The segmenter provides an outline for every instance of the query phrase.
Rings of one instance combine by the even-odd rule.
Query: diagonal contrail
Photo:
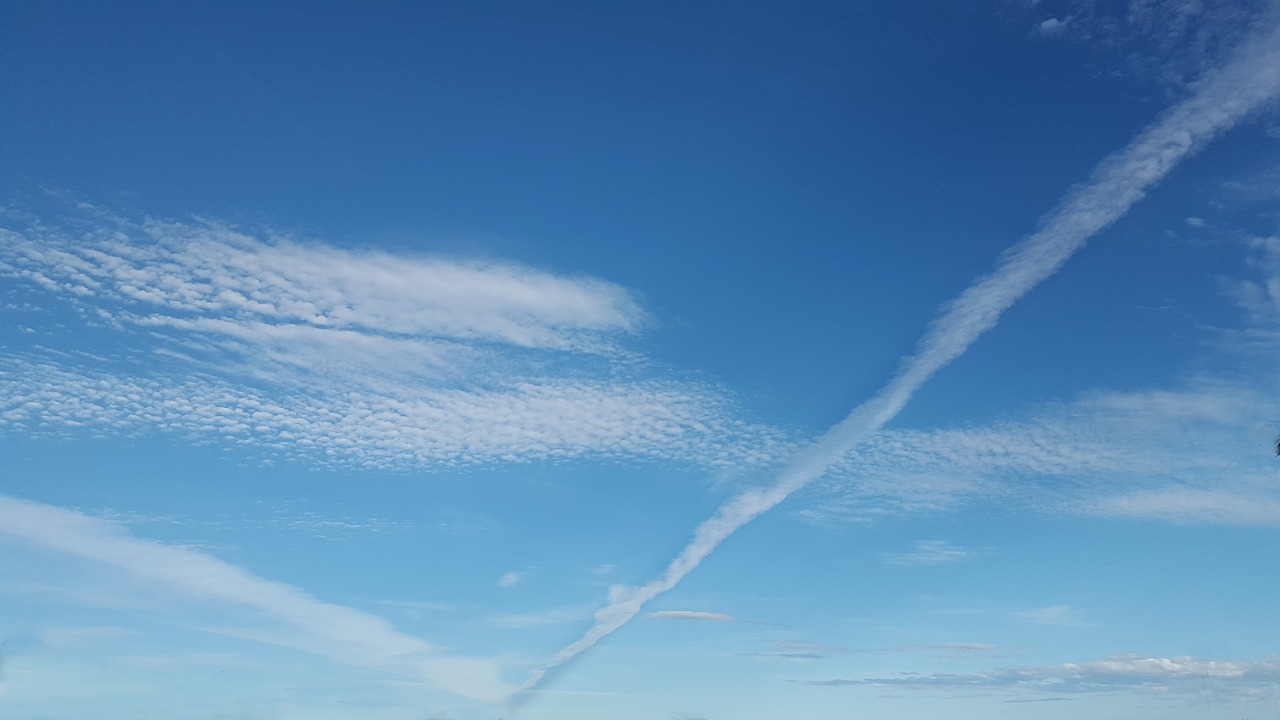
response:
[[[994,326],[1004,311],[1057,270],[1094,235],[1120,218],[1178,163],[1200,147],[1280,95],[1280,24],[1274,23],[1239,49],[1225,65],[1207,74],[1196,85],[1191,96],[1170,108],[1122,149],[1099,164],[1088,181],[1072,189],[1041,221],[1038,230],[1002,254],[993,273],[980,278],[942,307],[911,354],[903,359],[891,381],[796,456],[771,487],[747,491],[731,500],[697,528],[694,537],[661,576],[640,587],[615,589],[607,605],[595,614],[595,623],[581,638],[562,649],[544,665],[532,671],[520,691],[532,690],[548,672],[588,649],[634,617],[644,604],[675,586],[730,535],[822,474],[901,411],[910,398],[932,375],[965,352],[985,332]]]

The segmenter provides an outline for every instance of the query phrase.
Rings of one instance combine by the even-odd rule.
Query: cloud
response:
[[[1130,690],[1169,693],[1200,694],[1206,681],[1212,681],[1217,692],[1238,697],[1254,696],[1262,692],[1272,692],[1280,683],[1280,659],[1275,656],[1255,661],[1218,661],[1188,657],[1164,658],[1119,655],[1093,662],[1043,667],[1032,666],[1000,668],[977,673],[907,674],[893,677],[794,681],[804,684],[819,686],[875,686],[925,690],[979,690],[990,689],[1027,690],[1054,694],[1108,692]]]
[[[844,419],[794,456],[771,487],[750,490],[732,499],[696,529],[693,538],[659,577],[640,587],[616,587],[586,633],[551,657],[545,665],[532,671],[521,690],[534,688],[548,671],[579,655],[635,617],[646,603],[674,587],[730,535],[828,471],[895,417],[923,384],[969,348],[983,334],[995,326],[1003,312],[1059,268],[1093,236],[1119,219],[1185,157],[1276,98],[1280,91],[1280,23],[1274,23],[1236,52],[1229,63],[1207,73],[1191,96],[1169,108],[1120,151],[1101,162],[1088,181],[1074,188],[1042,219],[1038,230],[1000,255],[995,271],[978,279],[941,309],[911,354],[904,359],[888,383]]]
[[[517,571],[509,571],[500,577],[496,583],[497,587],[504,588],[509,588],[520,584],[524,580],[525,573]]]
[[[651,323],[631,292],[600,279],[557,275],[519,265],[345,249],[267,231],[249,234],[209,220],[188,222],[132,220],[84,205],[52,224],[11,212],[0,214],[0,277],[25,300],[20,310],[37,332],[0,362],[0,430],[46,435],[89,430],[101,436],[162,430],[201,441],[231,442],[316,463],[397,469],[595,456],[664,459],[723,467],[773,464],[789,443],[775,430],[737,420],[738,410],[717,387],[659,377],[644,359],[621,344]],[[102,358],[85,338],[107,339],[120,352]]]
[[[0,495],[0,533],[37,547],[79,558],[123,572],[154,591],[158,589],[191,601],[218,604],[269,622],[263,629],[220,628],[215,631],[286,646],[324,656],[340,663],[370,667],[425,681],[441,690],[490,702],[503,697],[511,690],[499,677],[500,666],[488,660],[444,655],[424,640],[400,632],[383,618],[351,608],[319,601],[297,588],[260,577],[210,555],[186,548],[171,546],[134,537],[115,524],[61,508]]]
[[[1056,605],[1031,609],[1015,613],[1016,617],[1025,622],[1044,625],[1075,626],[1087,625],[1083,612],[1068,605]]]
[[[1242,43],[1253,24],[1272,10],[1268,0],[1217,0],[1210,2],[1195,0],[1129,0],[1125,2],[1098,2],[1094,0],[1073,0],[1041,9],[1038,3],[1026,4],[1017,15],[1030,19],[1034,34],[1049,37],[1060,37],[1084,44],[1096,55],[1118,65],[1128,76],[1154,80],[1168,86],[1179,87],[1222,60],[1225,51]]]
[[[886,564],[902,566],[950,564],[970,559],[978,555],[979,551],[955,546],[945,541],[923,541],[917,541],[914,551],[903,553],[889,553],[883,556]]]
[[[1280,526],[1280,498],[1274,494],[1266,495],[1261,492],[1247,494],[1229,490],[1218,490],[1183,487],[1171,487],[1154,490],[1136,492],[1099,499],[1088,509],[1101,516],[1159,520],[1187,524],[1211,524]]]
[[[1041,22],[1037,27],[1038,32],[1042,35],[1049,36],[1055,36],[1065,32],[1066,22],[1057,18],[1050,18]]]
[[[1261,272],[1261,279],[1241,281],[1232,288],[1233,294],[1242,307],[1249,312],[1254,323],[1274,332],[1280,324],[1280,235],[1263,238],[1253,238],[1248,242],[1254,253],[1251,264]]]
[[[700,611],[678,610],[669,610],[649,613],[646,617],[656,619],[674,619],[703,620],[727,622],[731,622],[736,620],[733,616],[726,614]]]
[[[778,443],[726,419],[729,410],[723,400],[701,388],[658,380],[628,382],[586,378],[514,379],[501,388],[445,387],[405,383],[376,388],[314,386],[298,391],[198,376],[129,377],[101,371],[73,371],[56,362],[0,359],[0,425],[12,431],[62,433],[86,427],[102,436],[161,429],[194,439],[241,444],[316,463],[391,468],[514,462],[589,455],[677,460],[729,466],[735,458],[747,465],[769,461],[742,443],[720,443],[718,437],[734,437],[737,430],[759,437],[765,446]]]
[[[226,318],[261,329],[349,329],[363,334],[479,340],[546,348],[595,347],[608,342],[598,334],[636,332],[646,319],[634,297],[618,285],[591,278],[565,278],[518,265],[348,250],[271,233],[265,241],[209,219],[190,223],[153,220],[134,221],[83,205],[82,232],[30,222],[21,232],[6,230],[0,236],[5,251],[0,271],[59,292],[104,300],[141,313],[156,311],[173,320],[188,314]]]

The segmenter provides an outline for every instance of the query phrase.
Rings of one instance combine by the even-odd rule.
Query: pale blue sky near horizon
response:
[[[1280,651],[1273,621],[1280,555],[1280,371],[1280,7],[1265,0],[984,0],[980,2],[826,3],[0,3],[0,678],[0,718],[354,718],[703,720],[855,717],[1280,719]],[[881,423],[860,427],[810,479],[792,482],[818,438],[930,349],[954,354]],[[1028,293],[993,290],[1016,244],[1077,233],[1089,242],[1056,271],[1034,253]],[[972,341],[941,310],[964,292],[1000,317]],[[741,505],[759,512],[718,536],[714,519]],[[1108,205],[1134,185],[1146,196]]]

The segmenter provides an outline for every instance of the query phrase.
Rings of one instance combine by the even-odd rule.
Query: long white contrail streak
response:
[[[658,578],[640,587],[615,589],[608,604],[596,613],[594,626],[532,673],[520,690],[532,690],[548,672],[586,650],[633,618],[644,604],[675,586],[721,543],[740,528],[822,474],[899,413],[911,397],[932,375],[965,352],[984,332],[992,328],[1006,309],[1062,266],[1091,237],[1117,220],[1175,165],[1217,135],[1280,95],[1280,24],[1275,24],[1241,48],[1226,65],[1206,75],[1188,98],[1170,108],[1125,147],[1099,164],[1089,181],[1072,189],[1041,221],[1039,230],[1004,252],[992,273],[980,278],[942,308],[916,346],[915,352],[902,360],[893,378],[875,394],[796,456],[772,487],[744,492],[721,507],[714,516],[697,528],[693,539]]]

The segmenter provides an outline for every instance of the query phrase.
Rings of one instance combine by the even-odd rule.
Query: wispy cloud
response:
[[[615,587],[592,627],[530,674],[522,689],[533,688],[549,670],[582,653],[632,619],[646,603],[674,587],[726,538],[824,473],[896,416],[919,388],[938,371],[965,352],[984,333],[994,327],[1003,312],[1058,269],[1094,235],[1118,220],[1181,160],[1280,94],[1280,24],[1273,24],[1239,49],[1229,63],[1207,73],[1191,96],[1170,108],[1119,152],[1101,162],[1087,182],[1073,189],[1042,219],[1039,230],[1002,254],[993,273],[978,280],[945,305],[929,326],[913,354],[904,359],[892,379],[870,399],[793,458],[774,485],[741,494],[720,508],[715,515],[696,529],[692,540],[660,577],[640,587]]]
[[[1272,331],[1276,331],[1280,325],[1280,236],[1251,238],[1250,245],[1254,252],[1252,259],[1253,266],[1261,271],[1262,278],[1242,281],[1235,287],[1235,294],[1241,305],[1250,313],[1255,324]]]
[[[1089,392],[1074,401],[1035,407],[1023,421],[1005,420],[988,425],[930,430],[885,430],[870,439],[837,466],[810,494],[800,515],[820,522],[869,521],[886,516],[946,510],[979,499],[1046,514],[1136,518],[1184,523],[1248,525],[1276,525],[1280,495],[1273,483],[1275,459],[1272,447],[1276,430],[1264,421],[1280,402],[1272,375],[1230,379],[1199,377],[1169,389],[1128,392]]]
[[[1068,605],[1059,604],[1051,606],[1030,609],[1016,612],[1015,615],[1018,619],[1029,623],[1045,625],[1076,626],[1089,625],[1082,610]]]
[[[700,611],[678,610],[667,610],[649,613],[646,617],[656,619],[671,619],[694,620],[729,622],[735,621],[735,618],[731,615],[720,613]]]
[[[222,328],[303,333],[308,329],[350,329],[368,337],[421,337],[494,341],[527,347],[600,347],[608,341],[599,334],[636,332],[646,320],[633,296],[617,285],[591,278],[566,278],[512,264],[455,261],[433,257],[348,250],[271,233],[265,241],[210,220],[187,223],[129,219],[81,204],[84,213],[74,230],[29,221],[21,231],[5,230],[0,235],[5,251],[0,270],[59,292],[109,301],[118,309],[171,322],[194,316],[229,319]]]
[[[925,565],[937,565],[955,563],[970,559],[979,555],[981,551],[953,545],[946,541],[938,540],[927,541],[921,540],[916,543],[915,547],[912,551],[900,553],[888,553],[883,556],[886,563],[890,565],[904,566]]]
[[[1124,689],[1165,693],[1200,694],[1206,681],[1213,681],[1216,692],[1229,693],[1242,697],[1256,696],[1260,692],[1272,692],[1280,683],[1280,658],[1273,657],[1252,661],[1220,661],[1187,657],[1165,658],[1121,655],[1086,663],[1068,663],[1057,666],[1028,666],[1000,668],[977,673],[909,674],[893,677],[817,680],[797,680],[803,684],[821,686],[878,686],[908,689],[946,689],[950,690],[1017,689],[1058,694],[1068,693],[1113,692]]]
[[[1101,516],[1136,518],[1191,524],[1209,523],[1216,524],[1280,526],[1280,497],[1262,492],[1247,494],[1231,490],[1170,487],[1107,497],[1096,501],[1089,509]]]
[[[779,432],[738,420],[740,413],[719,388],[664,378],[623,343],[651,323],[631,292],[600,279],[559,275],[510,263],[484,262],[346,249],[265,230],[250,234],[207,220],[184,222],[130,219],[85,206],[51,223],[10,212],[0,217],[0,276],[28,301],[23,312],[35,333],[0,364],[0,432],[52,433],[89,430],[104,435],[162,430],[199,439],[237,443],[321,463],[396,468],[502,462],[585,456],[656,458],[738,468],[773,463],[788,444]],[[79,338],[107,333],[119,351],[113,359],[95,355]]]
[[[112,523],[53,506],[0,495],[0,533],[45,550],[66,554],[123,572],[150,587],[193,601],[217,604],[266,620],[270,625],[261,630],[218,628],[221,632],[278,644],[321,655],[341,663],[376,668],[429,683],[442,690],[486,701],[498,700],[511,690],[500,678],[498,664],[487,660],[446,655],[419,638],[402,633],[381,617],[343,606],[321,602],[297,588],[260,577],[205,553],[136,538]]]

